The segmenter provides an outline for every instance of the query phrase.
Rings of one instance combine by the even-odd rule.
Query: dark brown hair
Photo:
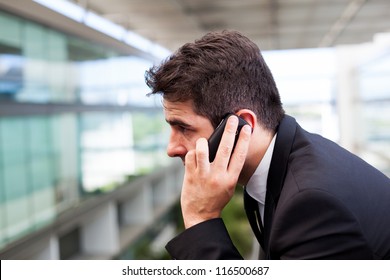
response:
[[[207,117],[215,127],[226,113],[230,112],[234,113],[241,109],[249,109],[253,111],[262,125],[267,129],[274,131],[283,117],[284,113],[275,81],[256,44],[238,32],[234,31],[210,32],[193,43],[188,43],[184,45],[164,61],[161,65],[150,68],[145,75],[146,84],[152,89],[151,94],[162,94],[163,98],[171,102],[182,102],[191,100],[194,105],[194,110],[197,114]]]

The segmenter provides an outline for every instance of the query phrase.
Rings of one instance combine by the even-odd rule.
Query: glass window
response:
[[[124,182],[128,175],[134,174],[135,162],[134,154],[132,149],[133,145],[133,130],[131,120],[131,115],[128,113],[118,113],[114,114],[104,113],[90,113],[81,115],[80,124],[80,129],[82,176],[83,187],[86,192],[89,192],[97,190],[110,189],[116,185]]]
[[[27,230],[30,225],[30,210],[27,198],[30,193],[30,189],[28,177],[29,175],[27,156],[27,148],[24,144],[26,137],[26,129],[25,122],[20,118],[11,118],[7,119],[2,119],[0,123],[1,147],[3,176],[4,204],[4,231],[7,239],[15,237]]]
[[[2,158],[0,155],[0,248],[2,248],[6,241],[5,240],[5,197],[4,193],[5,189],[4,186],[3,169],[3,165]],[[1,142],[2,144],[1,129],[0,132],[0,153],[2,153],[2,148]],[[0,118],[0,122],[1,124],[1,120]]]
[[[22,42],[22,23],[23,21],[11,15],[4,13],[0,11],[0,26],[4,27],[0,29],[0,44],[3,44],[11,46],[15,48],[21,48]]]

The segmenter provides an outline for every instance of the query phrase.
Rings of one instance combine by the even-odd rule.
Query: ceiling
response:
[[[211,30],[235,29],[246,35],[259,45],[262,50],[307,48],[326,47],[344,44],[353,44],[371,41],[374,34],[381,32],[390,32],[390,0],[384,0],[221,0],[79,0],[71,0],[86,8],[92,10],[100,15],[133,31],[171,50],[175,50],[183,44],[194,40]]]

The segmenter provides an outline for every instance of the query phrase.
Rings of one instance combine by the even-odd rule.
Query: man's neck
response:
[[[271,132],[260,127],[257,127],[253,132],[250,144],[246,162],[245,163],[239,179],[239,184],[246,185],[249,180],[254,173],[264,156],[271,142],[275,132]]]

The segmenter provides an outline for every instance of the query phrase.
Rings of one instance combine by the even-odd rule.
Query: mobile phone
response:
[[[231,115],[235,115],[236,114],[230,113],[225,116],[217,127],[212,134],[208,140],[209,152],[209,162],[213,162],[215,158],[221,139],[228,119]],[[237,129],[234,143],[232,152],[233,151],[239,136],[239,134],[243,126],[248,124],[245,120],[236,115],[238,118],[239,119],[239,123]]]

